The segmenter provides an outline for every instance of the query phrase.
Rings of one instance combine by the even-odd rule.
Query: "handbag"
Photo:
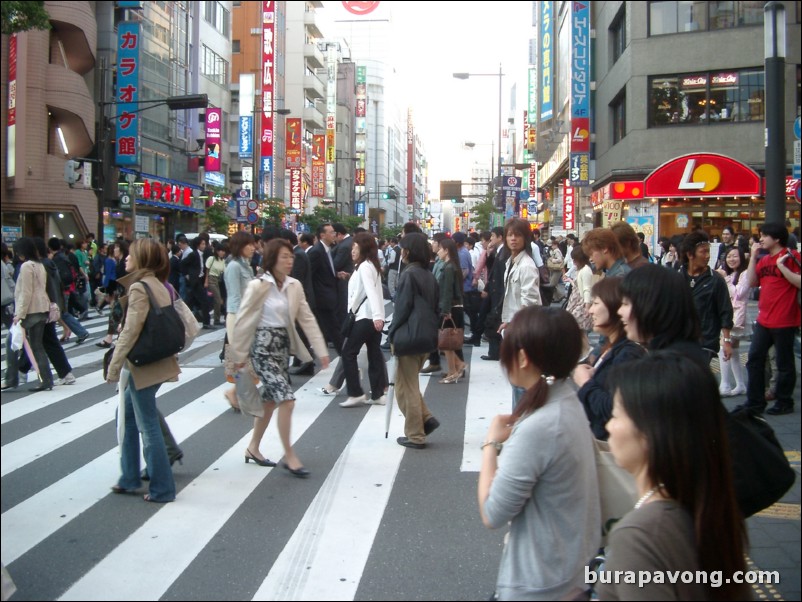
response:
[[[60,319],[61,313],[60,309],[57,303],[54,302],[50,302],[48,312],[47,323],[55,323]]]
[[[111,362],[114,353],[115,347],[110,347],[105,353],[103,357],[102,368],[102,372],[104,381],[108,380],[108,372]]]
[[[254,380],[250,371],[244,369],[236,375],[236,384],[235,384],[237,400],[242,413],[259,418],[264,417],[264,405],[261,396],[257,387],[258,379]]]
[[[184,326],[185,338],[184,349],[189,348],[193,343],[195,338],[201,330],[201,326],[190,309],[182,299],[179,298],[174,301],[174,306]]]
[[[742,514],[746,518],[774,504],[788,491],[795,481],[795,472],[790,466],[785,454],[772,429],[765,419],[754,415],[746,409],[727,414],[726,426],[729,436],[733,468],[735,496]]]
[[[156,362],[174,355],[184,349],[186,333],[182,319],[172,304],[162,308],[156,306],[149,286],[143,281],[138,281],[144,286],[149,298],[150,310],[147,315],[143,328],[136,342],[129,352],[127,358],[134,366],[140,366]]]
[[[438,350],[443,351],[455,351],[461,349],[464,343],[464,328],[457,328],[452,318],[444,318],[438,331]],[[450,322],[452,327],[446,327],[446,322]]]
[[[347,318],[342,327],[341,332],[343,339],[348,338],[352,331],[354,325],[356,321],[356,315],[361,307],[367,299],[367,295],[358,306],[355,310],[349,310]]]
[[[601,441],[594,438],[594,444],[601,514],[602,546],[606,545],[607,538],[614,525],[626,514],[632,510],[637,500],[637,487],[634,477],[624,469],[617,465],[607,442]]]
[[[540,286],[545,287],[550,287],[550,272],[546,265],[542,265],[538,267],[539,281]]]

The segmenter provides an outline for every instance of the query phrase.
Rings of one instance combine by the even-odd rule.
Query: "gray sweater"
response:
[[[584,567],[598,551],[601,540],[601,524],[598,487],[592,438],[583,409],[571,384],[563,380],[551,385],[547,405],[518,421],[504,446],[485,507],[485,513],[493,528],[498,528],[511,521],[509,539],[503,551],[496,592],[501,600],[556,600],[585,589]]]

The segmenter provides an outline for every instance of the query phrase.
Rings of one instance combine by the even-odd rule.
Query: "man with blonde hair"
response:
[[[619,241],[614,232],[607,228],[595,228],[586,234],[582,242],[582,248],[593,264],[596,270],[603,270],[606,276],[613,277],[622,277],[632,270],[627,264]]]

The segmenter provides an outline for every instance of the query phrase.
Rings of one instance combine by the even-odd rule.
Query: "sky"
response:
[[[498,145],[498,72],[500,63],[504,74],[502,85],[503,126],[510,115],[510,90],[516,82],[518,123],[524,109],[530,39],[533,35],[531,2],[449,2],[384,0],[374,12],[379,18],[389,16],[392,29],[391,42],[376,40],[377,47],[383,46],[389,51],[401,85],[400,95],[408,97],[406,102],[413,110],[416,133],[421,139],[429,165],[429,185],[433,197],[439,196],[439,180],[470,180],[472,165],[476,162],[487,168],[492,154],[491,142]],[[453,77],[454,72],[495,74],[460,80]],[[326,1],[321,15],[329,9],[327,17],[334,15],[340,3]],[[476,143],[474,150],[464,149],[465,140]]]

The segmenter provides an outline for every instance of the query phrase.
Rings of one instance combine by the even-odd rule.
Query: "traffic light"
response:
[[[470,218],[469,217],[469,213],[470,212],[466,211],[462,213],[462,217],[466,219]]]
[[[71,188],[81,177],[80,171],[81,167],[81,163],[72,159],[66,161],[64,169],[64,180]]]

